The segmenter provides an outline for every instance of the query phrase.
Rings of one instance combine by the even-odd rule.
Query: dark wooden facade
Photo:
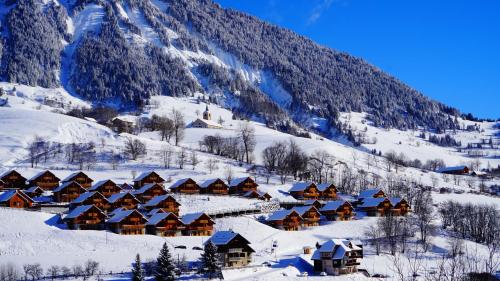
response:
[[[20,174],[20,173],[15,170],[12,170],[5,173],[0,177],[0,181],[4,182],[3,183],[3,188],[8,189],[25,189],[26,187],[26,183],[27,179]]]
[[[143,206],[145,210],[150,211],[154,209],[163,209],[163,211],[174,213],[175,215],[179,215],[179,211],[180,203],[178,203],[174,197],[167,195],[162,195],[160,196],[154,197],[144,204]]]
[[[257,191],[258,184],[251,178],[250,177],[246,177],[246,178],[232,180],[229,186],[229,194],[243,194],[249,191]]]
[[[200,186],[200,193],[206,194],[210,194],[225,195],[229,193],[229,188],[227,184],[222,180],[221,179],[217,179],[204,186]]]
[[[302,225],[308,227],[314,226],[318,226],[319,224],[321,215],[317,208],[313,206],[305,206],[301,207],[297,207],[291,210],[295,210],[299,213],[302,218]]]
[[[395,215],[397,216],[402,215],[406,215],[410,210],[410,206],[408,202],[404,199],[395,199],[397,200],[391,199],[391,202],[393,206],[392,211],[394,216]]]
[[[38,186],[41,188],[45,190],[52,190],[59,186],[60,179],[56,176],[50,171],[46,170],[46,171],[40,173],[35,176],[29,180],[29,186]]]
[[[320,212],[327,220],[332,221],[338,220],[342,221],[349,220],[353,217],[354,213],[354,209],[352,205],[348,202],[347,201],[343,201],[343,202],[338,204],[338,206],[334,209],[330,209],[326,210],[321,208]],[[328,206],[328,202],[326,206],[324,207]]]
[[[33,206],[34,202],[31,198],[22,191],[20,190],[10,190],[3,194],[2,193],[0,204],[1,207],[17,208],[21,209],[24,208],[29,208]]]
[[[75,182],[67,182],[60,186],[55,189],[53,193],[54,200],[57,202],[71,202],[77,198],[82,194],[86,192],[86,189],[82,187],[79,183]]]
[[[321,195],[321,194],[317,186],[313,183],[308,184],[302,188],[291,188],[293,189],[289,192],[294,198],[299,199],[308,200],[315,199],[319,199]]]
[[[102,210],[93,205],[84,205],[80,207],[88,207],[77,215],[73,217],[69,218],[63,218],[64,221],[67,225],[69,229],[76,230],[103,230],[105,227],[105,222],[106,216]]]
[[[140,189],[133,192],[134,195],[143,203],[144,203],[150,200],[156,196],[166,195],[168,193],[167,192],[164,187],[160,184],[156,183],[151,183],[153,184],[149,184],[145,185]]]
[[[182,233],[187,236],[208,236],[212,235],[213,231],[213,227],[215,223],[212,219],[211,217],[204,213],[202,213],[199,217],[194,220],[187,222],[185,220],[185,215],[182,219],[182,221],[185,225],[185,228]]]
[[[179,180],[183,182],[178,182],[174,184],[174,185],[170,187],[171,192],[177,193],[192,194],[200,193],[200,188],[198,184],[193,180],[189,178],[187,179],[181,180]]]
[[[172,237],[181,235],[185,227],[181,220],[173,213],[168,212],[166,213],[158,213],[152,216],[149,221],[146,225],[146,233],[148,234],[166,237]]]
[[[91,188],[93,181],[88,175],[81,171],[80,172],[74,173],[68,176],[67,178],[63,179],[62,183],[74,181],[81,185],[83,188],[87,189]]]
[[[111,221],[113,218],[110,219],[107,223],[107,228],[111,231],[118,234],[127,235],[140,235],[145,234],[145,229],[147,221],[145,217],[137,210],[131,210],[127,211],[122,211],[128,213],[124,218],[117,222]]]
[[[70,209],[72,209],[82,205],[94,205],[100,209],[103,210],[107,210],[111,207],[107,199],[101,193],[97,192],[87,192],[85,193],[80,195],[82,198],[78,198],[70,202]],[[83,198],[85,198],[83,200],[79,200]]]
[[[295,211],[291,210],[287,215],[280,219],[273,220],[269,221],[269,224],[274,227],[278,229],[280,229],[288,231],[296,231],[301,229],[303,222],[303,220],[299,213]]]
[[[113,210],[117,208],[124,208],[128,210],[136,209],[141,202],[132,194],[129,192],[125,192],[127,193],[122,193],[114,194],[108,198],[110,206],[109,210]]]
[[[109,197],[114,194],[120,193],[123,190],[116,183],[111,180],[103,180],[105,181],[100,181],[94,184],[89,190],[90,191],[95,191],[99,192],[106,197]]]
[[[153,170],[152,172],[148,172],[141,175],[137,178],[134,181],[134,187],[135,189],[139,189],[140,188],[146,184],[155,183],[163,183],[165,180],[155,172]]]
[[[317,186],[320,192],[320,198],[326,201],[336,200],[337,198],[337,193],[338,191],[334,184],[321,184]]]

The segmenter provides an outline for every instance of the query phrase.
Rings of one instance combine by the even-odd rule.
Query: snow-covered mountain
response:
[[[44,87],[60,87],[95,104],[105,104],[124,109],[141,107],[148,103],[149,98],[156,95],[187,96],[200,92],[208,94],[213,101],[231,110],[238,116],[260,119],[283,131],[297,132],[296,124],[305,128],[314,128],[327,135],[341,128],[339,121],[340,112],[367,112],[375,126],[405,129],[420,126],[441,130],[457,127],[454,117],[459,114],[457,110],[431,100],[394,78],[358,58],[323,47],[288,30],[274,26],[242,13],[223,9],[210,0],[97,0],[93,1],[51,0],[2,1],[0,17],[2,30],[0,74],[5,81]],[[311,119],[321,119],[322,127]]]

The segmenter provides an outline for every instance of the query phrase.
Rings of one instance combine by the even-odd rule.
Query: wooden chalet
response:
[[[362,203],[365,198],[382,198],[387,197],[385,193],[382,189],[374,188],[372,189],[367,189],[363,191],[361,191],[358,197],[359,204],[360,203]]]
[[[244,177],[240,178],[232,179],[229,184],[229,194],[243,194],[249,191],[253,190],[257,191],[258,184],[251,178],[249,177]]]
[[[42,195],[44,192],[44,190],[37,186],[34,186],[29,188],[25,190],[24,189],[24,193],[28,195],[28,196],[32,198],[42,196]]]
[[[183,231],[183,235],[190,236],[208,236],[212,235],[213,227],[215,223],[210,216],[204,213],[201,212],[197,213],[193,213],[182,216],[181,220],[185,227]]]
[[[150,183],[152,184],[147,184],[143,185],[140,189],[136,190],[133,190],[132,193],[143,203],[147,202],[148,201],[156,196],[166,195],[168,193],[167,192],[161,184],[155,183]]]
[[[292,211],[295,211],[303,218],[302,225],[308,227],[314,226],[318,226],[319,224],[321,215],[317,208],[313,206],[303,206],[299,207],[296,207],[292,208]]]
[[[410,210],[410,206],[408,202],[405,199],[401,198],[390,198],[391,203],[393,206],[392,211],[394,216],[395,215],[406,215]]]
[[[97,192],[86,192],[82,194],[77,198],[71,202],[69,208],[72,209],[82,205],[94,205],[100,209],[103,210],[107,210],[110,208],[110,204],[106,198],[101,193]]]
[[[169,212],[159,212],[152,215],[148,220],[146,224],[146,233],[148,234],[166,237],[180,236],[185,227],[181,220],[177,216],[176,214]]]
[[[1,194],[0,195],[0,206],[4,207],[15,208],[29,208],[33,206],[34,202],[30,197],[21,190],[13,189],[15,190],[10,190],[6,191]]]
[[[302,228],[303,219],[297,211],[291,210],[278,210],[269,216],[267,220],[268,224],[278,229],[289,231],[296,231]]]
[[[220,261],[223,267],[228,268],[232,268],[243,267],[249,264],[252,260],[252,255],[255,251],[250,246],[250,242],[239,234],[232,231],[218,231],[207,241],[204,243],[213,243],[217,247],[217,251],[219,254]]]
[[[328,183],[324,183],[322,184],[318,184],[317,187],[320,193],[320,198],[326,201],[336,200],[337,198],[337,193],[338,191],[334,184]]]
[[[131,210],[122,210],[115,213],[106,223],[107,229],[115,233],[125,235],[138,235],[145,234],[145,229],[147,220],[138,210],[135,209]]]
[[[106,216],[104,212],[100,209],[94,205],[82,205],[75,208],[66,215],[63,220],[67,225],[69,229],[78,230],[101,230],[105,229],[105,222]]]
[[[338,220],[342,221],[346,220],[350,220],[354,214],[354,209],[352,205],[348,201],[342,200],[337,200],[335,201],[329,201],[320,209],[320,213],[328,220],[331,221]]]
[[[121,183],[123,184],[119,184],[119,187],[123,190],[125,191],[132,190],[135,188],[133,186],[127,183]]]
[[[173,213],[177,215],[179,214],[179,211],[180,203],[177,202],[175,198],[170,195],[159,195],[161,196],[156,196],[151,199],[148,201],[143,205],[142,206],[146,211],[150,211],[156,209],[161,209],[167,212],[169,212]]]
[[[316,209],[320,210],[325,204],[320,201],[316,199],[312,199],[304,201],[304,206],[311,206],[311,205],[315,207],[316,207]]]
[[[82,186],[83,188],[87,189],[91,188],[93,181],[88,175],[81,171],[77,172],[76,172],[69,175],[60,182],[63,184],[69,182],[76,182]]]
[[[92,187],[88,189],[88,191],[95,192],[95,191],[99,192],[106,197],[109,197],[114,194],[120,193],[123,190],[118,185],[111,180],[107,179],[109,180],[102,180],[95,183]]]
[[[212,194],[225,195],[229,193],[229,188],[227,184],[222,180],[218,178],[214,179],[211,179],[207,180],[200,184],[200,193],[205,194]]]
[[[108,198],[108,201],[110,205],[110,209],[113,210],[122,207],[128,210],[136,209],[141,202],[131,193],[129,192],[125,192],[121,193],[116,193],[112,195]]]
[[[25,189],[26,185],[27,179],[20,174],[20,173],[15,170],[9,170],[11,171],[7,171],[0,175],[0,180],[3,184],[3,188],[6,189]]]
[[[268,201],[272,198],[272,196],[265,192],[264,192],[252,190],[247,192],[242,196],[244,197],[253,199],[257,199],[261,200]]]
[[[200,188],[198,184],[193,180],[190,178],[184,178],[186,179],[181,179],[176,182],[171,186],[170,187],[171,192],[177,193],[192,194],[200,193]]]
[[[295,199],[299,199],[299,200],[303,199],[306,200],[315,199],[319,199],[321,195],[320,191],[319,190],[315,184],[311,182],[300,182],[298,183],[294,183],[292,187],[289,191],[289,192]]]
[[[468,167],[461,165],[463,166],[459,166],[445,167],[437,170],[438,173],[450,174],[457,175],[464,175],[469,174],[470,171]]]
[[[313,254],[312,259],[314,263],[314,270],[317,272],[324,272],[329,275],[338,275],[358,272],[357,266],[360,265],[360,261],[363,257],[363,250],[361,245],[357,245],[351,241],[340,239],[331,239],[321,245]]]
[[[70,182],[66,182],[59,186],[53,190],[53,195],[55,202],[71,202],[87,191],[86,189],[82,187],[79,183],[72,181]]]
[[[28,180],[29,184],[30,187],[34,186],[38,186],[44,190],[54,190],[55,188],[59,186],[60,179],[56,176],[51,172],[51,171],[48,170],[40,172]]]
[[[166,181],[154,171],[149,171],[143,173],[136,178],[133,182],[134,182],[134,188],[137,189],[141,188],[143,185],[153,183],[158,183],[160,184]]]
[[[384,216],[392,213],[393,206],[391,202],[388,198],[384,197],[382,198],[367,198],[363,199],[363,202],[358,206],[359,210],[365,212],[369,216]]]

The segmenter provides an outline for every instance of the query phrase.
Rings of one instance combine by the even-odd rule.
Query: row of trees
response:
[[[32,280],[49,279],[53,280],[57,278],[71,278],[69,277],[77,278],[81,277],[85,280],[99,273],[99,263],[93,260],[88,260],[82,264],[76,264],[71,268],[64,266],[59,266],[55,265],[51,266],[44,271],[43,267],[39,263],[29,264],[24,264],[21,272],[14,264],[11,263],[0,265],[0,281],[7,281]]]

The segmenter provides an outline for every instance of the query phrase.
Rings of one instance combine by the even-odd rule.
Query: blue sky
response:
[[[231,8],[249,13],[274,24],[288,28],[321,44],[362,58],[394,76],[430,97],[455,107],[466,113],[470,112],[479,117],[500,118],[500,1],[490,0],[330,0],[214,0],[226,8]]]

